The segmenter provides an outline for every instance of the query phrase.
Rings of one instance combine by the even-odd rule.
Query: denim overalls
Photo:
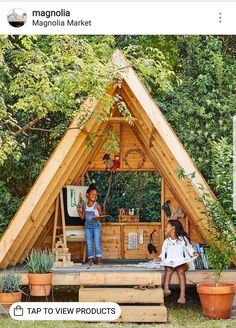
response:
[[[87,248],[88,254],[88,258],[90,259],[94,257],[94,245],[95,243],[96,255],[98,257],[102,257],[101,240],[101,222],[96,220],[94,220],[95,212],[97,209],[97,203],[96,201],[92,208],[88,207],[86,203],[85,206],[85,229]]]

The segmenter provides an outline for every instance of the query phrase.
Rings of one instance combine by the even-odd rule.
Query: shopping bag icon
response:
[[[17,305],[14,309],[14,316],[23,316],[23,308],[19,305]]]

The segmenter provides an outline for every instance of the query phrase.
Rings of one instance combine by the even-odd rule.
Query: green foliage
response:
[[[22,201],[22,199],[12,195],[11,189],[8,187],[6,183],[0,180],[0,195],[1,193],[0,202],[0,235],[3,233],[7,226],[14,213],[15,213]]]
[[[0,279],[0,293],[9,293],[22,292],[21,288],[20,287],[20,283],[21,277],[13,272],[13,271],[8,270],[10,271],[5,271],[1,274]]]
[[[26,267],[29,273],[35,273],[40,274],[49,273],[54,263],[54,256],[49,250],[45,249],[44,250],[38,249],[33,249],[29,254],[26,260]]]
[[[140,209],[140,220],[144,222],[160,222],[161,210],[161,201],[160,197],[161,193],[161,180],[159,175],[154,172],[113,172],[112,185],[110,196],[106,208],[107,213],[117,220],[118,216],[118,208],[123,208],[127,209],[138,208]],[[90,179],[93,180],[98,188],[99,194],[99,202],[103,204],[107,191],[110,172],[102,172],[98,173],[89,173]]]
[[[2,194],[0,202],[0,235],[27,193],[73,117],[80,113],[78,128],[82,128],[83,123],[91,116],[88,107],[82,105],[87,96],[92,96],[96,100],[102,97],[99,109],[95,114],[97,121],[106,121],[114,104],[130,124],[133,120],[121,97],[105,96],[105,92],[109,87],[112,81],[116,81],[118,88],[120,83],[120,72],[108,61],[116,48],[122,49],[183,144],[218,197],[227,214],[235,220],[235,214],[232,208],[232,189],[230,164],[232,139],[232,118],[235,113],[236,65],[235,59],[236,47],[235,36],[88,36],[57,36],[53,35],[35,36],[0,36],[0,163],[1,167],[0,186]],[[118,150],[115,133],[104,131],[110,135],[105,145],[106,151],[111,153]],[[19,130],[34,119],[40,119],[32,127],[16,135]],[[160,200],[160,194],[150,195],[146,196],[151,204],[156,196]],[[149,177],[141,178],[142,183],[149,188]],[[90,145],[93,145],[96,135],[90,135]],[[157,215],[152,208],[150,215]],[[117,184],[117,188],[123,189],[123,185]],[[116,203],[115,196],[112,202]],[[133,200],[128,206],[132,206]]]
[[[233,184],[233,149],[231,145],[226,138],[223,138],[218,141],[212,143],[212,164],[211,162],[212,170],[212,177],[209,182],[214,191],[217,195],[218,199],[227,215],[231,218],[235,225],[236,223],[236,213],[233,208],[232,194]]]
[[[215,285],[217,286],[219,282],[222,272],[229,267],[236,252],[236,238],[235,229],[232,223],[231,219],[221,205],[219,201],[213,198],[209,193],[201,184],[196,185],[193,180],[193,174],[186,174],[183,168],[180,168],[177,173],[178,177],[181,179],[186,179],[191,182],[191,184],[195,190],[199,192],[199,200],[204,204],[205,208],[204,214],[209,218],[208,223],[207,230],[210,237],[208,241],[210,247],[207,252],[208,260],[214,271],[214,277]]]

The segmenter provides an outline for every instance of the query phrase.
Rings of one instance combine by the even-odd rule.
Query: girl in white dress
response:
[[[166,297],[172,293],[169,289],[169,285],[174,269],[176,269],[178,275],[180,287],[180,296],[177,303],[185,304],[185,297],[186,279],[185,272],[186,268],[185,263],[191,261],[191,257],[199,255],[194,250],[189,241],[187,237],[187,234],[184,230],[182,225],[180,221],[176,220],[169,220],[166,226],[165,230],[166,238],[162,246],[162,250],[160,256],[155,260],[161,261],[165,268],[164,281],[164,293]]]

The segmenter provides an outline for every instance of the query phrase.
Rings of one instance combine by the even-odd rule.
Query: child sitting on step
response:
[[[184,230],[183,226],[179,220],[169,220],[167,224],[165,229],[165,233],[168,238],[166,238],[163,244],[161,253],[155,261],[162,261],[165,268],[164,281],[164,295],[167,296],[171,294],[171,292],[169,289],[169,284],[174,270],[176,269],[178,275],[180,287],[180,296],[177,303],[185,304],[185,298],[186,278],[185,274],[186,268],[186,263],[190,261],[192,256],[197,256],[199,253],[195,252],[188,239],[187,234]],[[173,267],[167,265],[173,262],[177,263],[177,266]],[[178,263],[183,263],[179,265]]]
[[[77,210],[79,215],[81,219],[85,219],[85,231],[87,248],[88,256],[88,264],[91,265],[96,264],[101,265],[102,263],[101,259],[102,255],[101,236],[101,223],[99,220],[103,213],[101,205],[97,203],[98,191],[92,183],[87,190],[86,195],[88,200],[86,204],[82,205],[78,203]],[[94,252],[94,244],[95,245],[96,255],[95,259]]]

